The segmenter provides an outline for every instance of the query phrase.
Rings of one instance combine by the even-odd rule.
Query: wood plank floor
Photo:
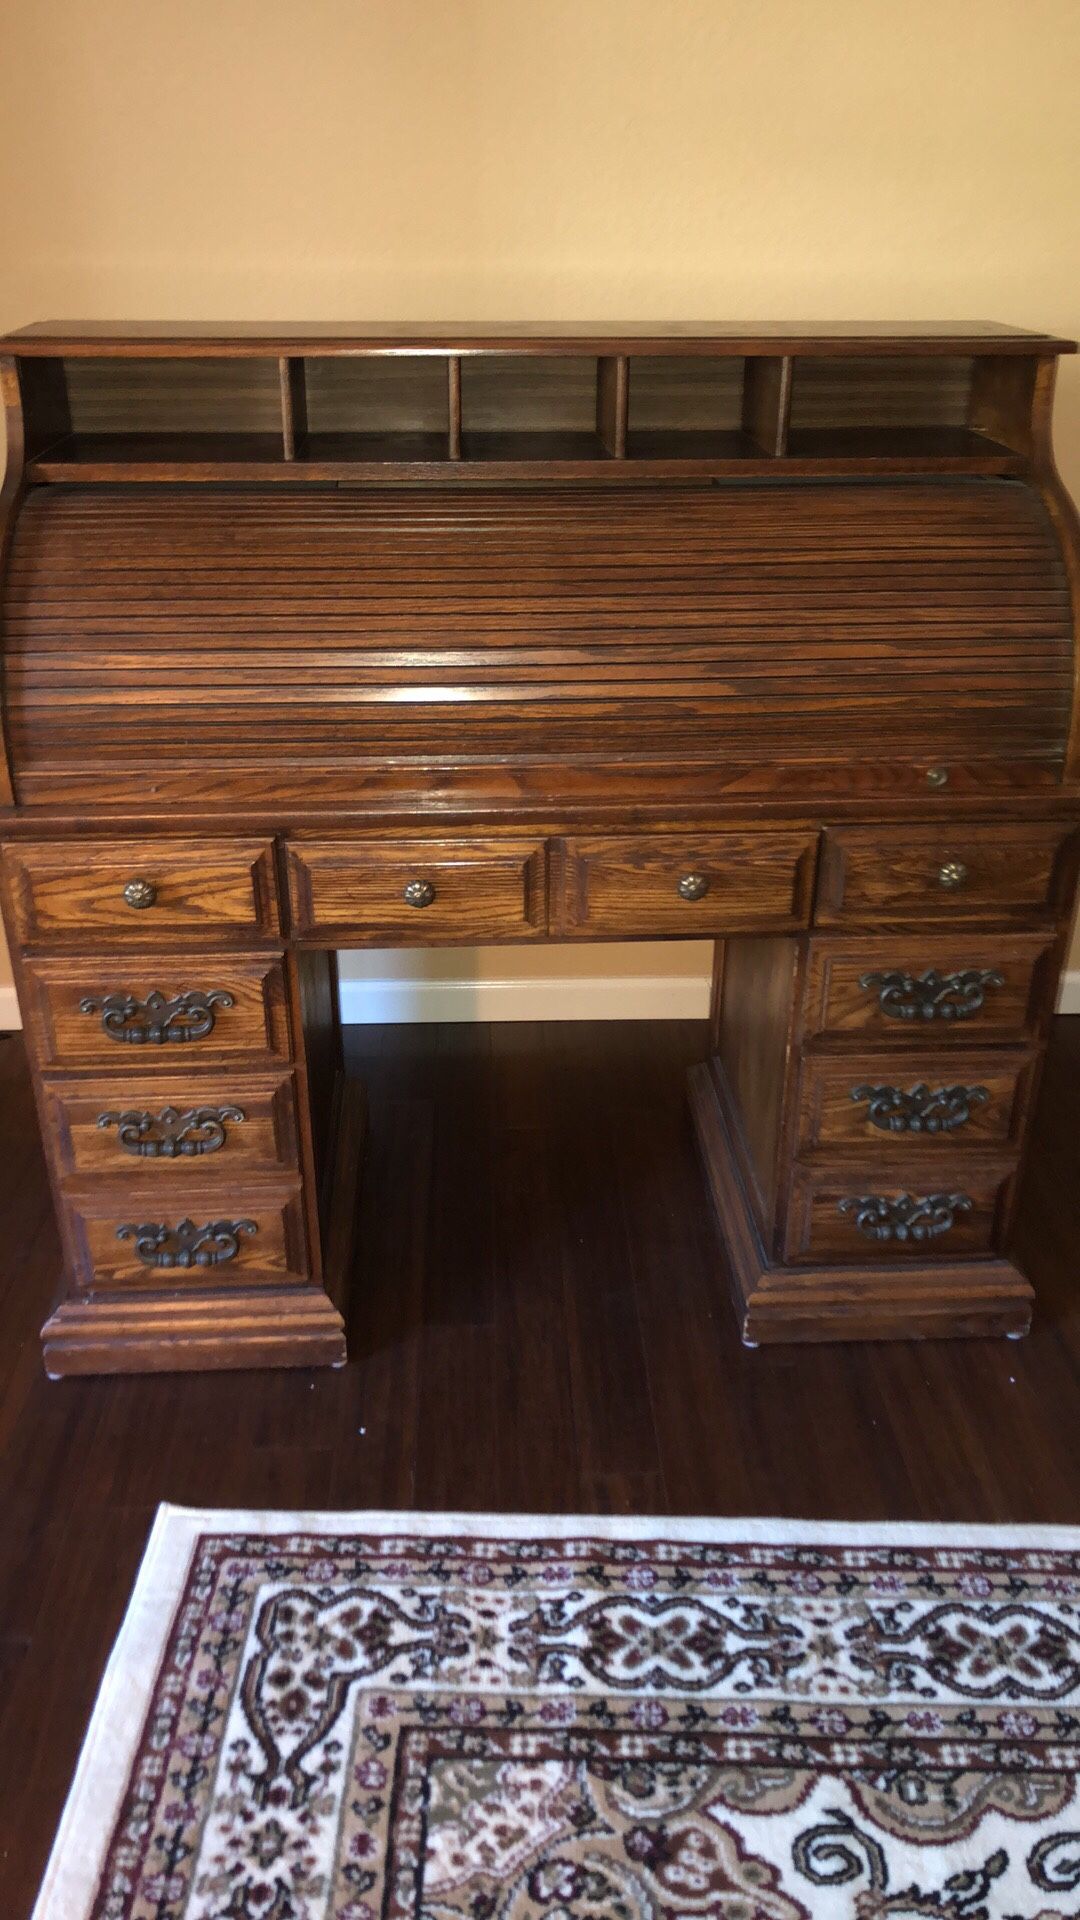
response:
[[[1039,1292],[1037,1325],[1027,1342],[744,1350],[737,1340],[687,1117],[682,1075],[704,1049],[704,1027],[692,1023],[352,1029],[349,1064],[367,1083],[372,1117],[350,1338],[353,1364],[339,1372],[46,1382],[36,1340],[55,1282],[58,1250],[20,1039],[0,1041],[0,1916],[16,1920],[28,1913],[85,1723],[158,1500],[209,1505],[644,1511],[1080,1522],[1080,1019],[1057,1021],[1022,1211],[1020,1249]]]

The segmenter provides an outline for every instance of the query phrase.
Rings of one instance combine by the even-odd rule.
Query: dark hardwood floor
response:
[[[694,1023],[353,1029],[349,1064],[368,1084],[371,1121],[350,1337],[353,1362],[343,1371],[46,1382],[36,1339],[55,1281],[58,1249],[20,1039],[0,1039],[0,1911],[9,1920],[28,1913],[98,1683],[158,1501],[222,1506],[488,1508],[1080,1522],[1080,1018],[1056,1023],[1024,1197],[1020,1247],[1039,1294],[1036,1326],[1027,1341],[745,1350],[738,1344],[682,1092],[684,1068],[704,1051],[704,1028]]]

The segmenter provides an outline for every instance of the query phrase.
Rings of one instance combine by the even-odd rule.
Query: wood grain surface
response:
[[[864,761],[1033,763],[1061,773],[1072,705],[1072,621],[1067,582],[1052,527],[1036,495],[1000,482],[924,486],[669,490],[321,493],[36,488],[15,524],[5,592],[7,722],[17,793],[31,803],[77,768],[85,797],[155,800],[158,778],[184,773],[193,804],[207,779],[241,806],[263,803],[283,779],[358,774],[391,758],[411,764],[416,789],[430,788],[442,769],[480,760],[541,761],[593,755],[766,767],[832,762],[838,787]]]

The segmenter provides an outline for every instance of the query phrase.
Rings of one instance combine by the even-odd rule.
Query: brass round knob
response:
[[[965,864],[956,860],[949,860],[942,864],[938,871],[938,880],[941,887],[947,890],[956,890],[964,884],[968,877],[968,870]]]
[[[704,897],[709,891],[709,878],[703,874],[691,872],[682,876],[677,885],[677,891],[681,898],[687,901],[696,901]]]
[[[402,896],[405,903],[414,908],[424,908],[432,904],[436,896],[435,886],[429,880],[412,880],[405,885]]]
[[[126,904],[133,909],[144,909],[154,906],[157,896],[157,889],[154,883],[141,878],[133,878],[124,887],[122,896]]]
[[[927,785],[935,789],[942,789],[948,784],[949,778],[948,768],[941,766],[935,766],[928,769],[925,776]]]

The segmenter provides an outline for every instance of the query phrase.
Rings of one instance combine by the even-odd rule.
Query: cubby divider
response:
[[[459,355],[450,355],[447,361],[448,413],[448,446],[449,458],[453,461],[460,461],[462,457],[462,399],[461,360]]]
[[[629,385],[628,373],[629,365],[626,355],[599,358],[597,362],[597,390],[596,409],[597,431],[604,451],[610,458],[625,459],[627,440]]]
[[[303,448],[307,434],[307,398],[305,362],[301,359],[283,356],[279,361],[279,376],[281,401],[283,454],[286,461],[295,461],[298,441]]]

